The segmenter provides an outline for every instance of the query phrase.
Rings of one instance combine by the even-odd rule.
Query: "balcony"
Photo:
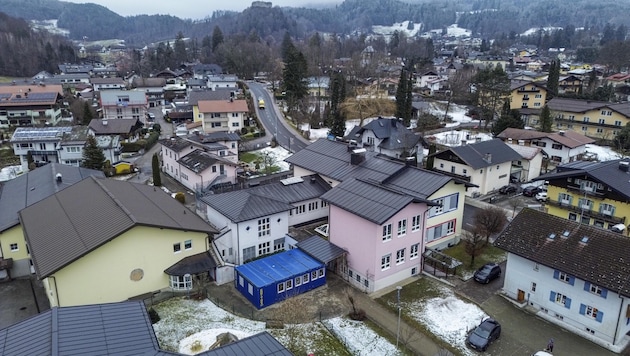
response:
[[[603,127],[607,128],[620,129],[624,127],[622,126],[610,124],[601,124],[598,122],[590,122],[576,121],[573,119],[567,119],[555,117],[555,121],[560,122],[565,122],[573,124],[585,125],[588,126]]]
[[[604,199],[606,195],[604,191],[602,191],[592,190],[594,191],[582,189],[580,186],[572,185],[567,185],[567,189],[570,191],[579,193],[579,195],[581,195],[585,194],[589,196],[595,197],[599,199]]]
[[[609,214],[600,213],[596,211],[587,209],[583,209],[579,206],[574,205],[570,205],[567,201],[561,201],[548,199],[547,204],[553,206],[558,207],[562,209],[593,218],[598,220],[602,220],[614,224],[625,223],[626,218],[613,216]]]

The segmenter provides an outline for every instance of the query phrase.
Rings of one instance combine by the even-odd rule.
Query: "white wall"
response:
[[[304,223],[328,217],[328,206],[322,206],[322,201],[318,198],[316,198],[293,204],[294,207],[291,212],[289,216],[289,226],[293,226]],[[299,207],[304,206],[304,213],[298,213]],[[315,206],[317,207],[315,210]]]

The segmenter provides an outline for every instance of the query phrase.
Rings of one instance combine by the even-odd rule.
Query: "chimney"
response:
[[[351,165],[358,165],[365,161],[365,155],[366,149],[362,148],[363,149],[356,149],[352,151],[350,161]]]
[[[461,146],[466,146],[467,144],[467,140],[461,140]]]
[[[491,153],[487,153],[484,155],[484,159],[487,163],[491,163],[492,159],[492,155]]]
[[[105,126],[107,126],[108,122],[107,119],[103,119],[102,121],[102,125]]]
[[[61,183],[62,181],[62,175],[61,173],[57,173],[56,176],[56,181],[57,183]]]
[[[623,171],[624,172],[629,172],[630,168],[630,161],[620,161],[618,166],[619,170]]]
[[[563,130],[559,131],[559,135],[561,136],[565,136],[565,131],[561,131]]]

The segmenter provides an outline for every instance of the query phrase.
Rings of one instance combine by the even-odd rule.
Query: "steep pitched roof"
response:
[[[478,143],[455,147],[449,148],[448,150],[436,153],[433,155],[442,155],[446,152],[450,151],[457,156],[468,165],[474,169],[478,169],[488,167],[494,165],[521,159],[520,155],[506,144],[499,139],[491,139],[493,140],[483,141]],[[490,160],[485,159],[487,154],[490,154]]]
[[[160,144],[176,152],[179,152],[188,147],[192,148],[196,146],[195,144],[190,141],[185,139],[178,136],[174,136],[176,137],[171,137],[166,139],[162,139],[158,141]]]
[[[495,241],[495,246],[532,261],[563,272],[618,293],[630,298],[630,260],[626,253],[630,248],[630,239],[620,234],[592,226],[579,223],[531,209],[525,208],[516,216]]]
[[[291,204],[319,197],[327,191],[331,189],[329,185],[316,175],[299,178],[293,178],[279,182],[253,187],[247,189],[217,194],[206,195],[201,200],[234,222],[241,222],[289,210],[293,208]]]
[[[136,226],[150,226],[168,229],[202,232],[209,234],[218,233],[215,228],[160,189],[151,186],[109,179],[98,179],[91,177],[79,182],[20,211],[19,215],[38,277],[44,278],[130,229]],[[89,197],[89,204],[85,202],[85,197]]]
[[[232,100],[234,101],[226,100],[200,100],[198,103],[199,111],[202,113],[239,113],[248,112],[248,108],[246,100]]]
[[[232,94],[236,90],[233,88],[216,88],[213,90],[195,90],[190,92],[188,101],[190,105],[198,105],[198,101],[215,100],[229,100]]]
[[[190,136],[185,139],[203,144],[210,143],[226,141],[240,141],[241,139],[237,133],[233,132],[219,131],[220,132],[203,133],[199,133]],[[198,122],[194,124],[201,124],[201,122]]]
[[[133,356],[138,355],[153,356],[184,355],[178,353],[161,351],[144,303],[137,301],[116,303],[54,308],[4,329],[0,330],[0,349],[3,355],[9,356],[18,355],[49,355],[53,356],[72,355],[100,355]],[[200,356],[226,356],[239,355],[262,356],[292,356],[292,354],[267,332],[262,332],[215,349],[199,353]]]
[[[356,126],[352,130],[348,136],[348,138],[353,139],[360,138],[365,131],[371,131],[379,139],[384,141],[380,143],[379,147],[386,149],[396,150],[397,149],[409,149],[415,147],[420,140],[420,136],[414,134],[413,132],[406,128],[400,120],[393,118],[378,118],[377,120],[373,120],[362,127]]]
[[[551,111],[555,111],[581,113],[585,113],[589,111],[596,110],[604,108],[608,108],[630,118],[630,103],[626,102],[622,103],[616,103],[593,101],[577,99],[555,97],[548,102],[547,105]]]
[[[534,146],[528,146],[512,144],[508,144],[508,146],[518,153],[520,155],[525,159],[530,160],[532,159],[542,151],[542,149],[538,147]]]
[[[551,133],[542,132],[533,130],[512,128],[507,128],[497,135],[497,138],[503,139],[504,141],[508,139],[517,140],[531,140],[535,139],[548,138],[565,146],[571,148],[577,147],[595,142],[596,141],[577,132],[570,130]]]
[[[0,233],[20,223],[19,219],[18,212],[24,208],[40,201],[90,176],[93,176],[101,178],[105,177],[103,172],[84,168],[70,166],[57,163],[51,163],[30,171],[0,185]],[[57,174],[61,174],[61,182],[57,181]]]
[[[88,127],[97,135],[127,134],[131,133],[131,132],[137,128],[142,127],[142,124],[136,119],[113,119],[109,120],[97,119],[92,119],[90,122]]]
[[[209,168],[215,164],[218,163],[226,165],[236,165],[235,163],[224,159],[221,157],[212,153],[206,152],[200,149],[196,149],[178,160],[178,163],[192,171],[197,173],[202,172]]]
[[[507,140],[507,139],[520,140],[529,140],[547,137],[548,133],[538,131],[534,130],[523,129],[513,128],[507,128],[500,133],[495,137]]]
[[[576,161],[557,167],[555,172],[540,176],[538,179],[547,179],[575,177],[590,177],[595,180],[604,184],[613,189],[620,195],[630,199],[630,173],[621,169],[623,164],[622,162],[630,163],[629,159],[621,159],[602,162]]]

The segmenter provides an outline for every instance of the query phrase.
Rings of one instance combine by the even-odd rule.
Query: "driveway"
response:
[[[0,283],[0,329],[2,329],[33,316],[50,308],[44,289],[39,281],[34,280],[28,279],[15,279],[11,281]]]

